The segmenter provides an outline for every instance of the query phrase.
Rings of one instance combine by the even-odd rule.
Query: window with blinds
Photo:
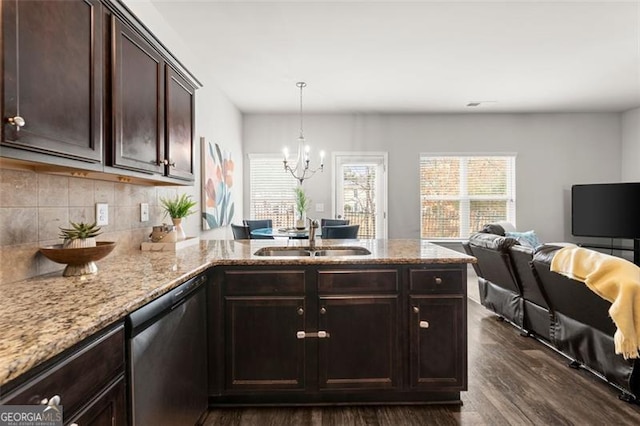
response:
[[[421,154],[420,161],[421,236],[425,239],[465,239],[488,223],[504,220],[515,223],[515,155],[443,155]]]
[[[295,225],[295,217],[294,213],[295,199],[294,189],[298,183],[289,173],[284,170],[281,156],[268,154],[249,154],[250,166],[250,219],[272,219],[274,227],[291,227]]]

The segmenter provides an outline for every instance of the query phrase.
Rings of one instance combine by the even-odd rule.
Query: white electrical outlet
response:
[[[108,225],[108,204],[106,203],[97,203],[96,206],[96,224],[99,226],[104,226]]]
[[[140,206],[140,221],[143,222],[149,221],[149,204],[147,203],[141,203]]]

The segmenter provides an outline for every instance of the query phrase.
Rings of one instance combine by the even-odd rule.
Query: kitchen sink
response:
[[[372,253],[368,249],[361,247],[342,247],[344,248],[337,247],[339,248],[324,249],[315,251],[314,256],[327,256],[325,257],[334,256],[349,256],[368,255]]]
[[[308,257],[313,255],[313,251],[303,249],[287,248],[268,247],[264,247],[253,253],[258,256],[304,256]]]
[[[313,257],[318,256],[324,257],[351,256],[368,255],[372,253],[367,249],[362,247],[335,247],[313,250],[307,247],[296,248],[286,247],[265,247],[258,250],[254,253],[257,256],[274,256],[297,257]]]

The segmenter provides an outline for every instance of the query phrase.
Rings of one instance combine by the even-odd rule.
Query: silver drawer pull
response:
[[[310,332],[308,333],[304,331],[299,331],[295,334],[298,339],[311,338],[317,338],[321,339],[330,337],[330,333],[320,330],[322,331],[314,332]]]
[[[419,327],[422,328],[429,328],[429,322],[427,321],[420,321],[419,323]]]
[[[9,124],[15,126],[17,132],[18,131],[26,124],[25,120],[20,116],[17,116],[13,117],[9,117],[7,120]]]
[[[442,278],[438,277],[435,277],[435,283],[439,285],[440,283],[441,285],[443,281]]]
[[[39,403],[42,405],[56,406],[60,405],[60,403],[61,399],[59,395],[55,395],[50,398],[45,398]]]

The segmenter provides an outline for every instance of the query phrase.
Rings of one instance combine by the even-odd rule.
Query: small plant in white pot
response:
[[[306,212],[310,206],[311,200],[306,194],[302,186],[298,186],[294,189],[295,193],[295,200],[296,204],[295,208],[296,212],[296,220],[295,224],[296,228],[300,229],[304,229],[306,226]]]
[[[70,221],[71,228],[60,228],[61,231],[59,237],[63,239],[63,248],[77,248],[96,247],[96,242],[95,237],[101,234],[101,228],[97,226],[95,222],[91,224],[87,224],[83,222],[75,223]]]
[[[172,199],[160,198],[161,205],[165,210],[165,216],[168,215],[171,217],[172,221],[176,228],[177,238],[179,240],[183,240],[187,238],[181,225],[182,219],[196,212],[192,208],[198,203],[192,200],[190,195],[182,194],[181,196],[177,196]]]

